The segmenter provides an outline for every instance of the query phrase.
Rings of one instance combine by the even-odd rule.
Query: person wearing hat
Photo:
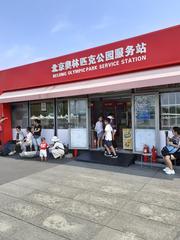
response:
[[[56,136],[54,136],[51,140],[53,143],[49,149],[55,159],[60,158],[62,158],[64,156],[65,152],[64,146],[60,141],[60,139]]]
[[[112,137],[112,143],[114,148],[117,149],[117,145],[115,137],[117,131],[116,128],[115,119],[113,115],[112,114],[108,115],[107,119],[108,118],[110,120],[110,124],[113,130]]]

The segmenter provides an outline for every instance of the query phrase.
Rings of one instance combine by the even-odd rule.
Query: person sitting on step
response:
[[[180,158],[180,128],[178,127],[173,127],[172,132],[174,137],[170,138],[167,135],[167,146],[164,147],[161,151],[164,160],[166,165],[166,168],[163,169],[164,172],[169,175],[174,175],[175,173],[175,171],[173,167],[172,161],[173,161]]]
[[[22,146],[22,151],[25,152],[26,152],[28,147],[29,147],[31,152],[32,149],[33,135],[31,131],[31,127],[27,127],[26,130],[27,133],[23,143]]]
[[[63,143],[61,143],[59,138],[56,136],[54,136],[51,141],[54,143],[50,146],[49,150],[52,154],[55,159],[60,158],[62,158],[65,154],[65,149]]]
[[[21,152],[21,150],[24,140],[24,134],[21,129],[21,126],[16,126],[16,138],[17,139],[13,140],[12,148],[11,146],[11,152],[7,155],[11,156],[15,154],[17,152]]]

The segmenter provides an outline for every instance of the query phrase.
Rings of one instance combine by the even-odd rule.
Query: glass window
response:
[[[161,128],[162,130],[166,130],[171,128],[176,125],[179,125],[180,123],[180,92],[177,92],[173,93],[162,93],[160,96],[160,120]],[[166,102],[163,100],[166,99]]]
[[[57,103],[57,125],[58,129],[68,129],[68,104],[67,100],[61,101],[62,100],[58,100]]]
[[[141,96],[135,96],[135,128],[142,129],[154,129],[155,127],[155,96],[153,95],[145,95]]]
[[[170,104],[174,105],[176,101],[176,93],[173,93],[169,94],[169,95],[167,99],[169,100],[168,103],[168,104],[172,105]]]
[[[14,128],[18,125],[22,127],[22,128],[26,128],[28,125],[28,103],[26,102],[22,102],[24,103],[15,103],[11,104],[12,116],[12,128]]]
[[[86,100],[71,100],[70,103],[70,117],[71,127],[74,128],[86,128],[86,111],[87,109]]]
[[[176,103],[180,104],[180,93],[176,93]]]
[[[33,102],[30,103],[30,116],[31,124],[33,124],[33,120],[36,119],[42,120],[41,121],[42,128],[49,129],[53,129],[54,127],[54,104],[53,100],[48,100],[50,101]]]
[[[161,103],[164,105],[168,104],[168,100],[167,96],[163,94],[162,96],[161,94]]]
[[[173,93],[162,93],[160,96],[160,121],[161,129],[163,130],[167,130],[171,128],[176,125],[179,125],[180,123],[180,92],[177,92]]]

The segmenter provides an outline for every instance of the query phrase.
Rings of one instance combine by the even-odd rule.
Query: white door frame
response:
[[[70,119],[71,121],[70,114],[70,102],[76,100],[74,101],[82,100],[86,101],[86,138],[87,146],[85,147],[76,147],[79,149],[89,149],[89,118],[88,103],[88,98],[70,98],[72,99],[68,99],[68,117],[69,129],[68,127],[69,131],[69,135],[70,149],[72,149],[72,145],[71,132],[71,124]]]
[[[155,146],[158,150],[159,148],[159,142],[160,138],[159,129],[159,93],[157,92],[148,92],[144,93],[137,93],[132,95],[132,125],[133,141],[133,152],[136,153],[137,151],[135,149],[136,144],[135,139],[135,96],[153,95],[155,96]]]

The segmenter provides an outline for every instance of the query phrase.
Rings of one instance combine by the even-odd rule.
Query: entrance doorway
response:
[[[114,117],[114,124],[116,129],[115,140],[116,141],[118,150],[131,150],[133,149],[132,142],[132,116],[131,112],[132,104],[131,97],[120,97],[115,99],[111,98],[100,98],[92,99],[90,104],[91,108],[91,148],[94,149],[97,147],[97,138],[95,130],[95,125],[97,120],[99,116],[103,116],[104,119],[108,117],[110,115]]]

